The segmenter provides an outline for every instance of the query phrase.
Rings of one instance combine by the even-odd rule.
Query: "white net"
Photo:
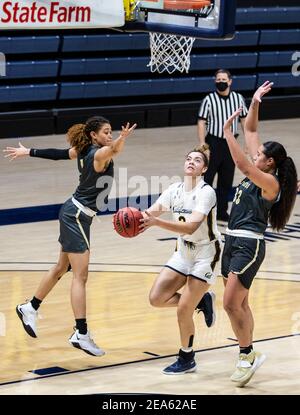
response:
[[[190,55],[195,38],[186,36],[180,36],[161,33],[150,32],[150,41],[151,59],[148,65],[152,72],[156,72],[161,73],[165,71],[171,74],[176,71],[184,72],[188,72],[190,65]]]

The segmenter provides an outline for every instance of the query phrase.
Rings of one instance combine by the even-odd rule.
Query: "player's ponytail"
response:
[[[91,138],[86,135],[85,132],[85,124],[75,124],[69,129],[67,133],[69,142],[71,146],[71,147],[75,147],[76,150],[79,155],[87,146],[88,146],[92,144],[92,142]]]
[[[88,119],[85,124],[75,124],[69,129],[67,134],[71,147],[75,147],[78,154],[85,150],[89,146],[93,144],[93,139],[91,135],[92,131],[96,133],[101,129],[104,124],[111,124],[108,120],[103,117],[99,116],[95,116]]]
[[[278,231],[284,228],[289,219],[295,202],[297,191],[297,173],[295,165],[291,157],[287,156],[285,148],[279,143],[272,141],[270,141],[263,144],[265,157],[270,157],[274,159],[276,169],[280,187],[280,196],[279,201],[274,204],[270,212],[270,218],[269,218],[272,228]]]

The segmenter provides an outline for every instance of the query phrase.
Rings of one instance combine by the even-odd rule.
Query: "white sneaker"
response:
[[[36,321],[38,317],[38,313],[32,306],[30,302],[28,302],[23,304],[17,305],[16,310],[18,316],[22,322],[24,328],[28,335],[35,338],[37,337],[36,322]]]
[[[88,354],[95,356],[101,356],[105,354],[105,352],[96,345],[88,332],[84,335],[79,333],[79,332],[76,328],[75,331],[71,337],[69,339],[70,344],[74,346],[74,347],[82,350]]]
[[[230,379],[235,382],[238,387],[243,387],[249,382],[256,371],[263,363],[267,357],[265,355],[257,351],[253,351],[248,354],[240,353],[239,357],[235,372],[233,374]]]

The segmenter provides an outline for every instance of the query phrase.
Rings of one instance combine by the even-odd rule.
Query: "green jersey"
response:
[[[80,173],[79,184],[73,196],[77,200],[84,206],[96,211],[100,209],[97,205],[97,198],[103,191],[108,195],[113,181],[114,171],[114,165],[112,159],[109,163],[104,172],[96,172],[94,168],[94,157],[95,153],[100,147],[95,145],[91,145],[77,157],[78,169]]]
[[[246,230],[261,234],[265,233],[268,223],[269,213],[272,207],[279,199],[280,195],[273,201],[266,200],[261,193],[263,191],[246,177],[239,185],[236,189],[235,197],[234,197],[228,225],[228,230]]]

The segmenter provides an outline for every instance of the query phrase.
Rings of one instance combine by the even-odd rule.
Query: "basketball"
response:
[[[116,232],[121,236],[127,238],[131,238],[137,236],[139,232],[140,219],[144,218],[142,214],[138,209],[131,207],[125,207],[120,209],[114,214],[113,219],[113,225]]]

